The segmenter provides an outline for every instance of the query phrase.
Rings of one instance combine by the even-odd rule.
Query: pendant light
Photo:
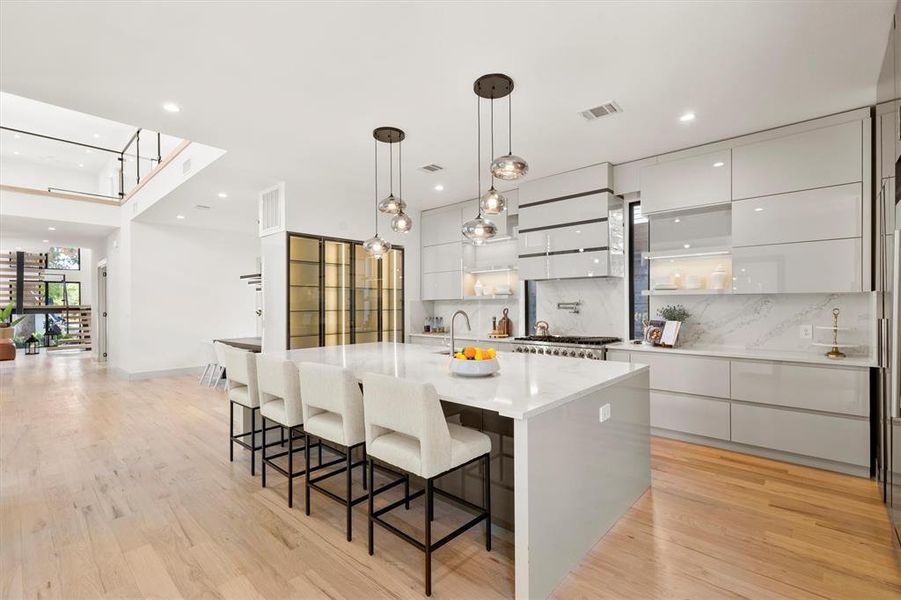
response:
[[[508,96],[508,154],[494,158],[490,166],[492,176],[502,180],[516,180],[528,174],[528,163],[522,158],[512,153],[512,93],[514,85],[512,79],[502,74],[485,75],[477,81],[476,84],[487,78],[500,79],[502,83],[506,82],[507,88],[498,87],[500,93],[481,97],[499,98]],[[475,92],[479,94],[478,87]]]
[[[505,210],[506,206],[506,198],[494,188],[494,177],[492,173],[491,185],[490,189],[480,199],[480,209],[484,214],[493,215],[499,214]],[[490,124],[491,156],[494,156],[494,110],[493,106],[494,98],[490,98],[490,116],[491,114]]]
[[[373,130],[374,146],[375,188],[375,210],[374,214],[375,228],[375,235],[363,243],[364,250],[372,257],[378,259],[382,258],[391,248],[391,244],[379,235],[378,230],[378,219],[381,202],[379,202],[378,187],[378,143],[382,141],[390,144],[395,137],[402,139],[403,132],[394,128],[383,127]]]
[[[464,236],[475,244],[479,245],[495,236],[497,232],[496,224],[482,217],[482,203],[480,198],[479,204],[479,208],[477,217],[465,223],[462,228],[462,232]],[[478,184],[477,197],[481,196],[481,172],[482,168],[481,159],[481,131],[480,106],[480,99],[477,98],[477,154]]]
[[[389,127],[383,127],[375,130],[374,135],[378,141],[389,144],[389,196],[381,200],[378,205],[379,211],[386,214],[397,215],[403,212],[406,207],[406,203],[402,198],[402,190],[399,190],[400,197],[395,197],[393,193],[393,180],[394,176],[393,161],[393,143],[397,143],[400,148],[400,143],[405,137],[404,132],[398,129]],[[402,167],[399,163],[399,169]]]

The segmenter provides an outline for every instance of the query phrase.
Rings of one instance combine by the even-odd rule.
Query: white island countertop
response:
[[[267,352],[266,355],[281,356],[295,362],[314,362],[338,365],[352,369],[359,380],[365,372],[374,372],[433,384],[442,400],[493,411],[514,419],[527,419],[590,393],[612,385],[648,368],[644,365],[616,362],[595,361],[505,352],[497,353],[501,371],[492,377],[472,378],[453,375],[448,370],[449,356],[432,346],[387,342]]]

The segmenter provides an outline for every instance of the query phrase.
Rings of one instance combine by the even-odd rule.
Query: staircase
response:
[[[78,306],[60,307],[59,312],[62,316],[64,322],[63,329],[63,334],[59,337],[57,345],[46,348],[48,352],[66,350],[91,350],[91,306]]]

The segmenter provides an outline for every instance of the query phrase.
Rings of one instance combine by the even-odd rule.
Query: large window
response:
[[[639,339],[643,338],[643,321],[649,319],[649,297],[641,292],[649,289],[649,261],[643,259],[641,255],[649,250],[649,226],[647,217],[641,215],[641,207],[639,202],[629,203],[628,220],[630,245],[629,249],[631,278],[629,283],[630,289],[631,339]]]
[[[380,260],[369,256],[358,241],[289,234],[288,241],[288,343],[289,349],[382,341],[404,341],[403,286],[403,248],[394,248]]]
[[[77,306],[81,304],[80,291],[80,282],[45,282],[46,292],[46,304],[49,306]]]
[[[48,260],[47,269],[54,270],[80,270],[80,248],[50,247],[48,251]]]

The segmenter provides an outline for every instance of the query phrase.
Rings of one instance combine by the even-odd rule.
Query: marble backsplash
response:
[[[867,357],[874,353],[875,331],[875,293],[856,293],[852,294],[803,294],[652,297],[650,303],[650,313],[656,317],[658,309],[666,305],[683,305],[692,316],[682,325],[677,346],[687,348],[697,347],[731,349],[799,351],[818,353],[826,352],[828,348],[814,346],[813,342],[826,343],[831,341],[831,331],[815,328],[819,326],[832,326],[832,308],[840,308],[839,327],[849,328],[839,332],[839,343],[856,344],[856,348],[842,349],[849,356]],[[813,339],[800,339],[801,325],[813,325]]]
[[[584,279],[549,280],[536,282],[536,320],[546,320],[550,326],[550,332],[555,335],[573,335],[616,336],[625,338],[625,318],[626,312],[624,287],[625,283],[623,278],[588,278]],[[557,303],[581,301],[578,314],[557,307]]]
[[[492,328],[492,317],[496,317],[499,322],[502,316],[502,312],[505,307],[509,308],[509,316],[514,322],[514,329],[515,335],[520,335],[520,323],[516,323],[518,314],[518,298],[486,298],[485,299],[461,301],[434,301],[430,315],[443,317],[445,327],[450,328],[450,319],[455,311],[461,309],[465,311],[469,317],[471,326],[471,333],[482,336],[488,336]],[[470,333],[465,331],[465,324],[462,318],[458,318],[457,325],[460,332]],[[422,331],[422,323],[414,323],[414,327],[417,332]]]

